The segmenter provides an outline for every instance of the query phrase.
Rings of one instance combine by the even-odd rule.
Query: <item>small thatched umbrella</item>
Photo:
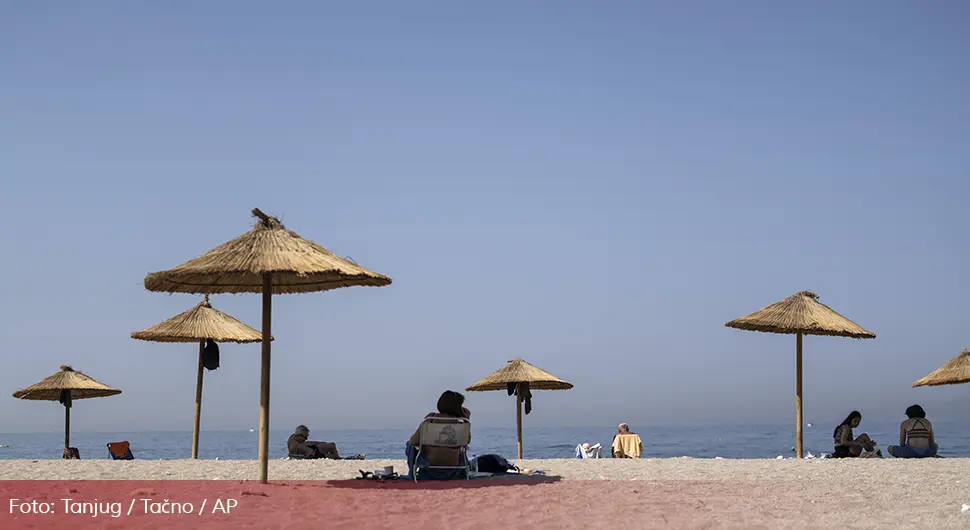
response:
[[[82,399],[104,397],[120,394],[121,390],[110,387],[91,378],[67,365],[62,365],[58,372],[31,386],[13,393],[13,397],[20,399],[29,400],[59,401],[65,406],[65,449],[70,448],[70,412],[73,399]]]
[[[757,331],[784,334],[796,334],[796,392],[797,458],[803,458],[802,364],[802,335],[840,336],[860,339],[875,338],[875,334],[866,330],[818,301],[818,295],[808,291],[801,291],[785,299],[746,316],[726,323],[726,326],[743,330]]]
[[[507,390],[516,394],[516,418],[518,449],[518,458],[523,459],[522,412],[523,394],[532,390],[567,390],[573,388],[572,384],[562,380],[555,376],[518,358],[509,361],[506,366],[468,387],[466,391],[496,391]]]
[[[391,283],[390,278],[364,268],[349,260],[335,255],[323,247],[286,229],[277,218],[268,216],[257,208],[251,211],[258,219],[252,230],[211,250],[205,254],[169,270],[150,274],[143,281],[147,290],[160,292],[208,294],[227,293],[262,293],[262,341],[259,458],[259,475],[262,482],[267,482],[268,458],[271,346],[271,315],[272,295],[315,292],[354,286],[385,286]]]
[[[205,295],[204,300],[192,308],[171,318],[142,331],[131,333],[133,339],[156,342],[177,343],[199,342],[199,352],[192,452],[192,459],[198,458],[198,451],[204,371],[204,355],[207,338],[217,343],[222,342],[247,343],[259,342],[263,339],[260,332],[244,324],[231,316],[211,307],[208,295]]]
[[[933,386],[957,384],[970,382],[970,352],[965,347],[961,353],[944,365],[911,385],[914,387],[925,386]]]

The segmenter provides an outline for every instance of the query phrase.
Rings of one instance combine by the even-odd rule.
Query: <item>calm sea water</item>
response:
[[[768,427],[729,426],[725,427],[649,427],[635,429],[644,441],[644,457],[755,458],[774,458],[779,455],[792,456],[795,437],[793,426]],[[87,433],[72,433],[71,445],[78,448],[82,459],[108,459],[106,442],[128,440],[135,457],[141,459],[183,459],[191,456],[191,432],[139,432]],[[585,442],[602,444],[607,455],[614,428],[525,428],[524,433],[525,457],[530,458],[574,458],[576,445]],[[404,459],[404,441],[414,432],[410,430],[332,430],[311,432],[314,440],[337,442],[341,455],[365,453],[371,458]],[[230,432],[202,431],[200,438],[200,459],[257,459],[258,432]],[[63,433],[37,434],[0,434],[0,459],[49,459],[62,457]],[[478,427],[473,429],[472,454],[500,454],[512,460],[516,455],[515,429]],[[970,458],[970,425],[934,423],[941,456]],[[833,426],[806,428],[805,450],[814,454],[832,451],[831,435]],[[286,456],[285,442],[291,432],[275,431],[270,434],[270,458],[277,459]],[[898,425],[891,430],[863,429],[883,447],[898,443]]]

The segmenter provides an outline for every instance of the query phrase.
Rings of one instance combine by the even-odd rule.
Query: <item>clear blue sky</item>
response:
[[[805,421],[835,421],[857,408],[873,421],[898,422],[905,407],[919,401],[936,420],[967,421],[970,386],[912,389],[910,384],[970,346],[967,204],[970,197],[970,6],[964,2],[562,2],[170,2],[6,2],[0,3],[0,212],[2,353],[0,431],[57,431],[63,423],[59,405],[16,401],[9,393],[47,377],[65,362],[125,391],[121,396],[75,404],[76,430],[191,429],[197,351],[194,346],[142,343],[128,335],[193,306],[199,297],[148,293],[141,284],[146,273],[175,266],[250,229],[253,206],[280,216],[290,229],[395,280],[393,286],[274,298],[272,428],[411,427],[431,408],[441,389],[462,389],[518,355],[577,385],[571,392],[537,392],[528,425],[794,423],[794,337],[729,330],[722,324],[804,289],[879,336],[869,341],[808,337],[805,342]],[[203,424],[208,429],[250,428],[258,425],[259,346],[223,345],[221,369],[207,374]],[[514,404],[504,393],[469,394],[469,405],[481,425],[512,425]],[[215,306],[258,328],[259,296],[214,296]]]

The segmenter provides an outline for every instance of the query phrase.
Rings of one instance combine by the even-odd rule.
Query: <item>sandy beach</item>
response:
[[[332,527],[353,527],[380,510],[390,510],[380,525],[370,520],[366,526],[391,527],[423,517],[421,509],[432,505],[440,516],[422,527],[483,528],[501,524],[514,528],[524,524],[563,528],[617,527],[626,528],[681,527],[698,528],[827,528],[839,526],[845,528],[970,528],[970,512],[961,512],[962,503],[970,504],[970,459],[895,460],[891,459],[839,460],[747,460],[678,458],[630,460],[524,460],[517,463],[522,467],[546,471],[546,480],[532,482],[522,478],[515,484],[482,481],[423,484],[347,481],[358,475],[358,469],[371,470],[391,464],[399,471],[407,470],[402,460],[333,461],[270,461],[270,485],[232,482],[257,478],[256,461],[158,461],[62,460],[38,461],[16,460],[0,462],[0,480],[222,480],[227,488],[278,488],[288,481],[323,481],[313,503],[290,501],[332,522]],[[489,503],[487,522],[480,515],[442,520],[440,514],[453,508],[462,514],[468,502]],[[403,508],[391,510],[398,501]]]

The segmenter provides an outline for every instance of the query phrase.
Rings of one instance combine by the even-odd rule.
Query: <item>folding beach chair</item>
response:
[[[65,448],[63,454],[63,459],[80,459],[79,452],[77,448],[71,447],[69,448]]]
[[[119,442],[115,442],[106,444],[110,454],[113,460],[133,460],[134,458],[130,449],[130,445],[128,441],[123,441]]]
[[[420,426],[418,452],[415,461],[415,468],[413,474],[414,481],[418,482],[418,476],[422,470],[451,470],[463,472],[465,480],[470,479],[470,470],[467,455],[467,447],[470,442],[470,422],[464,418],[433,417],[425,420]],[[428,463],[421,464],[421,456],[427,449],[432,447],[457,449],[459,453],[458,466],[439,466]]]

